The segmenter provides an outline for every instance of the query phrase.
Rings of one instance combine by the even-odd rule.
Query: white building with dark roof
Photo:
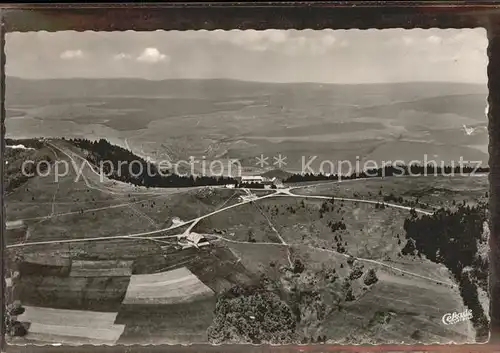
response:
[[[244,183],[262,183],[266,181],[266,180],[264,177],[260,176],[256,175],[258,176],[242,176],[241,178],[241,182]]]

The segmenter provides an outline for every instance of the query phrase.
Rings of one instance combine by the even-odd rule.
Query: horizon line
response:
[[[369,85],[392,84],[414,84],[427,83],[450,84],[484,85],[487,86],[488,82],[447,81],[422,81],[416,80],[412,81],[376,82],[353,82],[349,83],[345,82],[331,82],[309,81],[292,81],[288,82],[278,81],[257,81],[234,78],[175,78],[153,79],[138,77],[70,77],[32,78],[22,77],[11,75],[5,75],[6,79],[15,79],[27,81],[58,81],[81,80],[86,80],[90,81],[95,80],[132,80],[152,82],[179,81],[230,81],[250,83],[258,83],[284,85],[289,84],[305,84],[328,85]]]

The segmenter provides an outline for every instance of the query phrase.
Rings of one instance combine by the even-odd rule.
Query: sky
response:
[[[269,82],[375,83],[391,82],[432,81],[487,83],[486,67],[487,63],[486,47],[488,43],[485,29],[427,29],[345,30],[270,30],[260,31],[250,30],[214,31],[94,32],[90,31],[82,32],[67,31],[50,33],[45,31],[24,33],[7,33],[6,38],[6,75],[35,79],[84,77],[91,78],[116,78],[129,77],[149,79],[210,78],[222,78]]]

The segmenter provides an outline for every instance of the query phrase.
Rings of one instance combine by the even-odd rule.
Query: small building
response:
[[[284,184],[283,184],[282,180],[276,177],[271,178],[267,178],[262,176],[243,176],[239,178],[239,183],[248,186],[252,187],[253,184],[257,188],[271,189],[272,188],[284,188]]]
[[[188,235],[187,233],[186,239],[188,242],[188,243],[192,244],[196,247],[199,247],[209,245],[209,243],[206,238],[202,235],[197,233],[191,232]]]
[[[273,178],[272,183],[272,185],[278,189],[284,188],[285,187],[282,180],[278,178]]]
[[[260,176],[242,176],[241,179],[241,183],[257,183],[261,184],[264,183],[265,179],[264,177]]]

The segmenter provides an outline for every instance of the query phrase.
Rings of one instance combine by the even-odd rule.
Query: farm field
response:
[[[173,304],[193,301],[197,298],[209,297],[213,295],[213,291],[202,282],[185,267],[182,267],[177,269],[168,271],[151,274],[132,275],[124,299],[123,304],[127,305],[146,304]]]
[[[87,344],[91,343],[96,344],[115,344],[123,332],[125,326],[113,324],[116,319],[117,313],[100,312],[92,311],[64,310],[39,307],[26,307],[26,311],[18,317],[19,321],[29,323],[29,333],[25,338],[29,341],[40,341],[73,345]]]
[[[215,297],[211,297],[184,304],[154,305],[142,305],[138,304],[130,305],[122,305],[116,320],[116,324],[125,325],[124,331],[117,343],[120,344],[175,344],[198,343],[207,343],[208,341],[206,330],[213,320],[213,313],[216,303]]]
[[[22,302],[24,307],[35,308],[26,311],[26,322],[35,329],[22,342],[50,343],[59,341],[71,344],[82,344],[95,342],[110,344],[116,341],[120,343],[155,342],[162,343],[207,342],[206,329],[211,322],[217,294],[229,289],[235,285],[254,282],[252,274],[239,264],[231,251],[222,247],[180,249],[173,243],[160,245],[150,241],[129,239],[121,241],[105,240],[101,242],[77,243],[69,249],[62,244],[40,245],[10,249],[10,259],[20,255],[23,261],[17,265],[23,276],[15,280],[13,297]],[[86,335],[80,334],[73,337],[75,330],[68,323],[67,328],[59,330],[60,334],[54,334],[59,329],[49,319],[56,314],[50,314],[45,322],[41,318],[44,310],[48,313],[64,313],[68,310],[85,313],[91,327]],[[106,312],[117,317],[111,328],[101,328],[98,321],[93,322],[92,313]],[[33,261],[45,264],[41,267],[32,265]],[[164,319],[168,312],[169,321]],[[37,320],[29,319],[36,315]],[[101,320],[96,313],[96,320]]]
[[[105,276],[114,277],[124,277],[132,275],[132,267],[133,261],[82,261],[74,260],[71,264],[71,270],[69,275],[72,277],[107,277]]]

